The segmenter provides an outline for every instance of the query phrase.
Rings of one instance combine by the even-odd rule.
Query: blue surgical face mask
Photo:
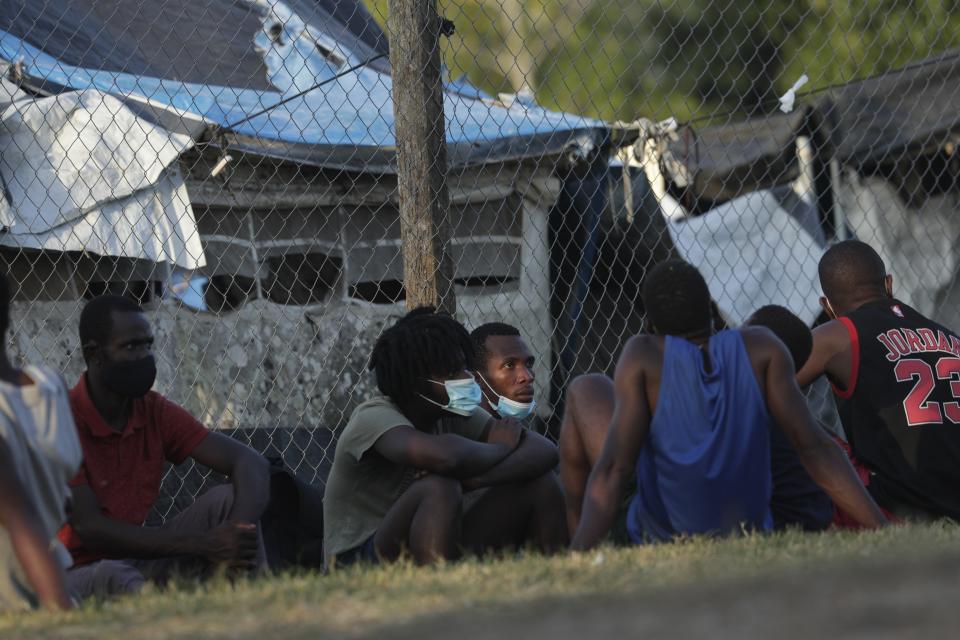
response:
[[[473,378],[454,379],[443,382],[427,379],[431,383],[444,386],[449,400],[446,405],[441,404],[422,394],[419,394],[421,398],[451,413],[464,417],[469,416],[480,406],[482,395],[480,387]]]
[[[528,403],[522,403],[496,393],[493,388],[489,383],[481,374],[477,373],[480,378],[494,394],[497,398],[497,403],[490,403],[490,405],[498,415],[504,418],[511,418],[519,420],[525,419],[532,414],[536,406],[535,400]]]

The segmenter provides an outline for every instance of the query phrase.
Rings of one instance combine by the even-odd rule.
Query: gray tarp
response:
[[[960,127],[960,48],[872,78],[855,82],[802,100],[805,106],[790,114],[779,113],[715,127],[681,129],[664,154],[664,164],[673,182],[682,187],[693,185],[697,197],[728,199],[753,190],[787,183],[798,174],[793,155],[793,142],[798,135],[816,136],[822,139],[829,152],[844,164],[858,166],[897,159],[903,155],[943,144],[948,134]]]

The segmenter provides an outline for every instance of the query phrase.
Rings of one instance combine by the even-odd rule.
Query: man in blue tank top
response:
[[[886,524],[882,514],[858,480],[846,457],[814,420],[795,381],[793,360],[785,347],[767,328],[751,327],[713,333],[709,292],[703,278],[694,267],[681,261],[667,261],[650,270],[642,291],[650,334],[634,336],[627,342],[619,359],[614,380],[614,410],[599,457],[585,484],[580,512],[568,508],[568,522],[575,532],[571,548],[581,550],[595,546],[614,528],[624,496],[635,481],[635,494],[626,502],[625,533],[630,542],[665,541],[678,535],[731,533],[743,530],[769,530],[772,526],[770,507],[771,485],[769,427],[774,419],[794,446],[808,472],[836,503],[867,527]],[[561,441],[562,460],[570,458]]]

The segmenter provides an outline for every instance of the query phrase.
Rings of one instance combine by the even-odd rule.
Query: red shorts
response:
[[[864,487],[868,487],[870,483],[870,471],[855,457],[849,444],[838,438],[834,437],[835,441],[845,453]],[[838,507],[834,506],[834,515],[830,528],[857,530],[864,528],[860,524],[849,515]],[[884,515],[891,523],[895,523],[901,520],[882,507],[880,508]]]

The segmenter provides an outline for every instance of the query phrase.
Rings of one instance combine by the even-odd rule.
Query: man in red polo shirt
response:
[[[68,583],[75,598],[137,592],[147,580],[162,583],[173,574],[202,578],[216,568],[243,569],[264,568],[264,554],[257,524],[269,500],[268,464],[263,457],[245,445],[222,434],[209,431],[182,408],[151,390],[156,376],[152,330],[144,312],[134,301],[118,296],[103,296],[90,301],[81,312],[79,332],[87,369],[69,395],[85,460],[72,485],[72,511],[60,537],[72,554],[76,565],[67,572]],[[233,484],[215,488],[161,527],[148,527],[143,524],[159,495],[164,463],[178,464],[189,458],[231,478]]]

